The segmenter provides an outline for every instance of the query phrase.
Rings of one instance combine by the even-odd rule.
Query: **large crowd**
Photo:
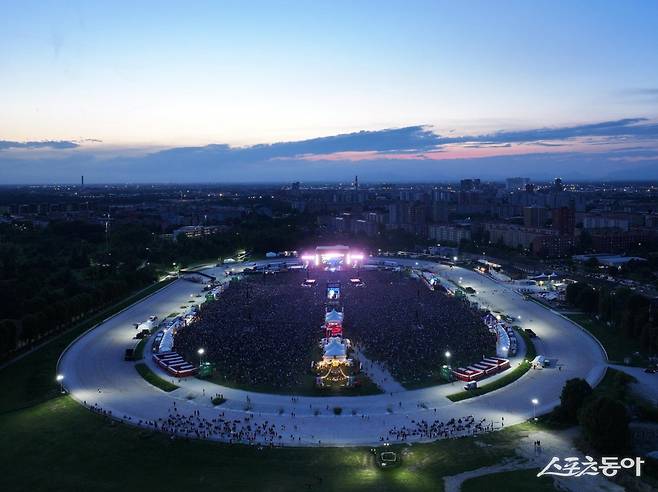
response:
[[[136,419],[128,415],[118,416],[96,403],[90,404],[85,401],[81,402],[92,411],[110,419],[114,419],[169,435],[171,439],[181,438],[190,439],[209,439],[227,442],[271,447],[294,444],[309,444],[309,437],[312,444],[322,445],[322,441],[300,429],[295,422],[277,423],[257,418],[255,414],[247,412],[241,417],[230,416],[219,410],[212,418],[202,415],[200,410],[194,410],[190,414],[178,408],[175,401],[169,408],[167,418],[148,419]],[[495,423],[486,419],[476,419],[470,415],[465,417],[443,421],[439,419],[425,420],[411,420],[408,425],[391,427],[385,435],[379,436],[379,441],[385,443],[410,442],[455,438],[475,435],[496,429]],[[369,421],[371,417],[364,414],[354,417]]]
[[[320,289],[300,287],[306,278],[305,272],[290,272],[275,274],[245,276],[239,280],[232,281],[216,301],[210,303],[200,311],[197,320],[175,335],[175,349],[187,360],[198,360],[197,349],[204,348],[206,360],[215,363],[219,382],[242,385],[257,389],[277,389],[286,390],[299,386],[308,375],[313,351],[317,344],[321,332],[320,328],[324,320],[324,293]]]
[[[466,436],[476,434],[494,429],[494,422],[486,422],[486,419],[477,420],[472,416],[462,417],[457,419],[453,418],[445,422],[439,419],[429,420],[412,420],[411,425],[398,427],[394,427],[390,429],[387,436],[379,440],[389,442],[405,441],[432,440]]]
[[[215,363],[220,382],[241,384],[254,388],[287,390],[299,386],[308,375],[314,349],[317,345],[327,303],[326,286],[328,281],[340,281],[341,291],[338,306],[345,312],[344,335],[357,345],[367,358],[384,366],[399,382],[406,384],[423,383],[446,362],[445,351],[451,351],[453,365],[468,364],[495,353],[495,339],[483,323],[480,315],[465,301],[431,289],[421,280],[405,272],[362,270],[329,271],[316,270],[251,275],[232,282],[216,301],[201,310],[197,320],[175,336],[175,349],[188,360],[198,360],[197,349],[204,348],[207,360]],[[301,287],[307,276],[316,280],[314,288]],[[358,276],[360,283],[349,281]]]
[[[405,272],[363,270],[358,275],[365,285],[361,287],[348,282],[343,282],[342,298],[345,309],[345,332],[364,352],[367,357],[383,364],[398,381],[404,383],[422,382],[446,362],[445,354],[448,350],[451,354],[450,363],[454,365],[469,364],[495,353],[495,338],[484,324],[479,313],[472,308],[465,300],[450,296],[441,291],[433,291],[420,279],[414,278]]]

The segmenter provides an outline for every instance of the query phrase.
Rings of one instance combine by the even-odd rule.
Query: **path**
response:
[[[480,468],[444,478],[446,492],[459,492],[464,481],[473,478],[498,473],[516,471],[535,468],[541,470],[547,465],[554,456],[563,459],[569,457],[577,457],[582,461],[586,457],[574,446],[574,440],[579,434],[579,429],[575,427],[564,431],[554,431],[548,432],[540,430],[533,432],[518,441],[518,446],[514,449],[519,457],[494,466]],[[574,492],[623,492],[624,488],[606,479],[603,475],[599,475],[580,478],[553,477],[559,490],[566,490]],[[538,448],[534,445],[535,441],[539,441],[542,445]]]
[[[386,393],[399,393],[407,390],[399,383],[395,380],[388,370],[380,363],[371,361],[366,357],[359,347],[354,346],[355,357],[361,361],[363,372],[381,389]]]

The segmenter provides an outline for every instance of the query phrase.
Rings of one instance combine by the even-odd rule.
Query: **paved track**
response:
[[[446,420],[472,415],[478,420],[485,418],[497,427],[527,420],[533,415],[532,398],[538,399],[537,414],[546,413],[559,403],[559,395],[566,379],[577,377],[586,378],[593,386],[601,380],[607,364],[604,352],[596,341],[572,322],[534,302],[526,301],[509,287],[471,270],[412,260],[397,260],[402,264],[428,268],[444,277],[474,288],[478,294],[471,299],[519,319],[517,324],[534,329],[539,337],[536,341],[537,352],[556,361],[563,369],[552,368],[529,372],[513,383],[492,393],[455,403],[447,399],[446,395],[459,391],[462,386],[458,383],[410,391],[359,397],[295,397],[251,392],[222,387],[193,378],[175,382],[180,388],[168,394],[141,379],[132,363],[123,361],[123,354],[135,333],[133,325],[154,314],[162,318],[182,308],[192,297],[201,292],[202,286],[185,280],[178,280],[106,321],[74,342],[61,357],[58,372],[65,376],[65,387],[76,400],[89,406],[97,404],[115,417],[135,424],[167,417],[175,401],[179,413],[192,414],[195,410],[204,418],[213,419],[222,411],[228,417],[239,419],[252,414],[252,423],[267,422],[286,427],[285,436],[294,435],[294,439],[282,439],[282,445],[361,445],[377,443],[394,426],[412,425],[412,420]],[[228,401],[214,409],[209,396],[221,392]],[[172,380],[152,362],[147,347],[145,362],[162,377]],[[223,276],[223,267],[204,270],[214,275]],[[340,416],[335,416],[332,409],[337,406],[343,408]]]

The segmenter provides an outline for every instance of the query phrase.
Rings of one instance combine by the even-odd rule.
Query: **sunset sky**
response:
[[[3,1],[0,28],[0,183],[76,182],[85,173],[88,182],[340,180],[357,173],[372,181],[452,180],[472,174],[491,179],[520,174],[540,179],[560,174],[573,179],[658,179],[658,1],[583,1],[487,1],[259,2],[54,2]]]

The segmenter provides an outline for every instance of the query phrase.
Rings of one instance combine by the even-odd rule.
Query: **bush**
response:
[[[613,453],[619,455],[628,449],[630,444],[629,417],[625,407],[620,401],[605,396],[601,396],[587,402],[582,408],[579,414],[579,422],[582,428],[585,439],[598,451],[602,453]]]
[[[340,407],[334,407],[333,409],[333,413],[336,415],[340,415],[342,412],[342,408]]]
[[[584,379],[574,378],[567,381],[564,386],[560,397],[561,403],[560,407],[561,411],[559,415],[563,417],[567,422],[576,423],[579,411],[588,397],[592,394],[592,388]]]

